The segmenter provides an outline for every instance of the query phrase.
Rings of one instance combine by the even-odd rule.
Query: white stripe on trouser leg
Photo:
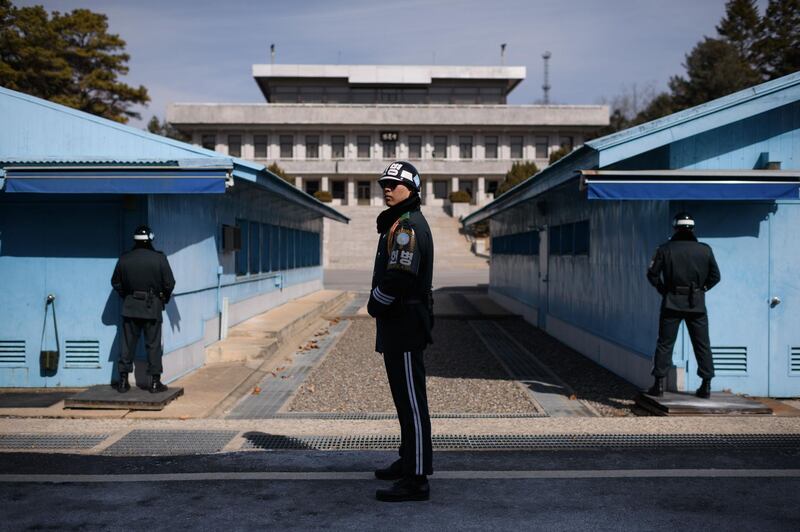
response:
[[[422,462],[421,458],[422,452],[422,434],[417,401],[413,380],[413,374],[411,366],[411,352],[405,352],[404,357],[408,392],[411,405],[414,422],[415,432],[415,451],[416,461],[415,463],[417,475],[422,475]]]

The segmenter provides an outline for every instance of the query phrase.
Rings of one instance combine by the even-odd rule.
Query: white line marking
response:
[[[800,478],[800,469],[616,469],[612,470],[548,470],[526,471],[437,471],[432,478],[436,480],[480,480],[493,479],[504,480],[527,479],[593,479],[616,478]],[[4,474],[0,475],[0,483],[104,483],[139,482],[181,482],[261,480],[286,481],[341,480],[374,480],[374,472],[229,472],[103,475]]]

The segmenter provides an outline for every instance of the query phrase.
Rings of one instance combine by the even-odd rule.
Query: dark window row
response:
[[[280,158],[291,159],[295,156],[295,140],[293,135],[279,135],[278,139]],[[305,135],[306,159],[320,159],[320,135],[315,135]],[[433,147],[432,159],[447,158],[448,137],[444,135],[434,135],[432,143]],[[357,136],[356,141],[357,158],[371,158],[372,140],[370,136]],[[254,158],[267,158],[268,135],[253,135]],[[332,158],[342,160],[345,156],[345,135],[331,135]],[[459,136],[459,155],[461,159],[473,159],[473,136]],[[510,155],[512,159],[523,159],[524,136],[511,135],[509,139],[510,145]],[[422,136],[408,136],[409,159],[422,159]],[[498,136],[484,136],[485,159],[498,159]],[[242,157],[242,135],[227,135],[228,154],[235,157]],[[549,156],[549,138],[536,136],[534,140],[535,158],[544,159]],[[383,142],[383,158],[393,158],[397,156],[397,140],[387,140]],[[202,134],[201,143],[205,149],[216,150],[217,138],[216,134]],[[573,138],[561,136],[561,145],[572,149]]]
[[[274,225],[237,219],[235,224],[241,232],[241,249],[236,252],[235,259],[237,275],[255,274],[283,270],[320,265],[320,237],[319,233]]]
[[[590,241],[589,220],[555,226],[551,227],[549,231],[549,253],[552,255],[589,255]]]
[[[521,233],[500,236],[492,238],[491,249],[492,254],[497,255],[539,255],[539,232],[534,230]]]

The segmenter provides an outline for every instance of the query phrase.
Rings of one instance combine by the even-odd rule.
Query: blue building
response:
[[[132,246],[132,232],[138,224],[148,224],[156,234],[155,247],[166,253],[177,280],[174,296],[166,309],[163,328],[165,380],[172,380],[204,364],[206,346],[218,340],[226,327],[322,287],[321,256],[323,217],[347,223],[347,218],[266,170],[264,166],[151,134],[0,87],[0,335],[0,387],[82,386],[110,382],[119,351],[120,298],[110,288],[110,277],[119,254]],[[57,371],[43,370],[39,351],[54,348],[56,342],[52,311],[44,306],[48,294],[54,294],[61,359]]]
[[[696,218],[698,239],[712,245],[722,273],[722,282],[707,295],[712,348],[717,372],[712,388],[763,396],[800,396],[800,284],[797,267],[800,249],[800,73],[796,73],[684,111],[589,142],[465,219],[467,225],[489,219],[492,242],[490,294],[500,303],[515,310],[559,340],[639,386],[650,384],[660,298],[644,275],[656,247],[671,235],[670,221],[676,212],[687,210]],[[697,386],[696,365],[688,337],[683,330],[676,344],[670,385],[686,391]]]

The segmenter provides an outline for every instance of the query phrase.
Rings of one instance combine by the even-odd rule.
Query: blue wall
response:
[[[575,180],[491,217],[491,232],[493,237],[589,219],[590,254],[549,256],[549,283],[539,282],[539,255],[492,255],[491,289],[626,350],[627,356],[650,360],[655,347],[660,297],[645,279],[645,272],[656,247],[671,236],[670,219],[677,211],[688,210],[696,218],[698,239],[711,245],[721,269],[722,281],[707,297],[711,340],[718,371],[713,388],[757,395],[800,396],[800,330],[795,322],[800,313],[800,284],[795,281],[800,242],[795,228],[800,227],[800,201],[750,202],[588,201]],[[760,114],[705,131],[613,164],[618,169],[752,169],[765,159],[781,162],[781,169],[800,169],[800,102],[793,102]],[[686,370],[686,388],[697,386],[696,365],[688,336],[682,331],[672,359],[676,366]],[[783,303],[771,308],[767,302],[776,294]],[[547,328],[547,319],[540,316],[539,324]],[[634,366],[645,368],[640,359]]]
[[[225,195],[102,196],[52,196],[0,193],[0,386],[37,387],[82,386],[111,382],[119,352],[120,300],[109,284],[118,255],[131,247],[133,229],[140,223],[149,223],[156,235],[155,247],[166,252],[177,281],[174,298],[166,308],[164,323],[165,366],[197,367],[203,360],[171,360],[177,350],[209,338],[205,323],[218,315],[218,298],[227,297],[232,305],[322,278],[321,266],[307,267],[265,274],[237,276],[234,270],[234,253],[221,253],[221,224],[233,225],[238,217],[321,233],[323,223],[318,216],[239,180]],[[40,371],[39,360],[46,294],[55,293],[61,355],[60,368],[51,375]],[[51,350],[55,344],[52,314],[48,316],[44,345]],[[219,295],[217,291],[219,264],[223,269]]]

